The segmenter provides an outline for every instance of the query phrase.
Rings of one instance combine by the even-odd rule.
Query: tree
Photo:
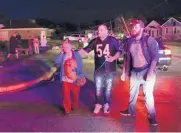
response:
[[[52,24],[47,27],[51,29],[55,28],[54,24]]]
[[[130,32],[129,28],[130,30],[130,26],[129,23],[132,18],[126,18],[120,15],[120,16],[117,17],[115,21],[115,29],[117,33],[121,33],[119,32],[126,34],[128,34],[128,30],[127,32],[128,29]]]
[[[104,22],[100,20],[95,20],[94,19],[93,24],[97,26],[98,25],[102,24]]]
[[[146,23],[147,25],[147,20],[145,16],[142,14],[138,14],[136,18],[137,18],[143,21],[145,25]]]
[[[1,12],[0,13],[0,24],[3,24],[0,26],[5,25],[6,25],[7,21],[7,17]]]
[[[60,26],[58,25],[56,25],[55,34],[60,34]]]

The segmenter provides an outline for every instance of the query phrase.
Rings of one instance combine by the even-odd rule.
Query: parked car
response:
[[[160,70],[165,71],[167,71],[169,66],[171,65],[171,50],[167,47],[160,41],[158,41],[159,49],[159,60],[157,64],[157,68]],[[122,54],[122,55],[117,61],[118,66],[122,68],[123,66],[124,59],[125,53]]]
[[[85,35],[83,34],[73,34],[69,36],[65,36],[64,35],[63,40],[68,39],[71,41],[76,41],[83,42]]]
[[[164,43],[158,43],[159,45],[159,60],[157,66],[160,70],[167,71],[169,66],[171,65],[171,50],[167,47],[164,45],[162,44]]]

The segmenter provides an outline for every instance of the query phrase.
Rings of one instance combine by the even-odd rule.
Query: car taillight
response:
[[[165,55],[171,55],[171,50],[165,50]]]

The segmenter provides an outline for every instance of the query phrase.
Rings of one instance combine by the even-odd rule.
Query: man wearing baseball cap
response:
[[[145,103],[147,110],[148,114],[148,118],[150,125],[155,126],[157,126],[156,115],[156,113],[154,105],[154,98],[153,94],[154,86],[156,79],[156,65],[158,61],[159,57],[159,53],[158,52],[159,48],[157,42],[153,37],[144,35],[144,23],[140,20],[133,20],[130,22],[131,26],[131,37],[127,39],[126,54],[124,64],[123,72],[120,79],[124,81],[129,79],[130,77],[130,90],[129,107],[128,109],[120,112],[122,115],[126,116],[130,116],[130,115],[134,116],[136,115],[136,111],[135,107],[141,84],[142,85],[145,98]]]

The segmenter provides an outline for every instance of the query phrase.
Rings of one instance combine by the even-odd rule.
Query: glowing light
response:
[[[170,57],[162,58],[163,57],[159,58],[159,62],[161,60],[171,60],[171,58]]]
[[[165,55],[171,55],[171,50],[165,50]]]
[[[91,39],[93,35],[91,34],[93,33],[88,33],[88,38],[90,38]]]

